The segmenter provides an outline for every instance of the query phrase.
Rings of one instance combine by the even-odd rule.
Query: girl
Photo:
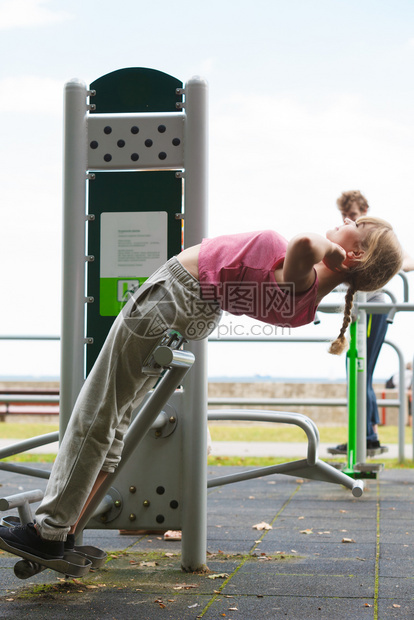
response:
[[[187,249],[161,267],[131,298],[114,323],[98,358],[79,395],[50,477],[44,498],[36,513],[36,525],[30,524],[13,528],[0,527],[0,548],[3,540],[17,552],[22,549],[41,558],[62,558],[68,533],[72,544],[76,524],[107,475],[114,472],[121,457],[124,435],[128,427],[132,412],[157,380],[142,373],[145,360],[158,343],[161,335],[172,328],[190,339],[206,338],[218,324],[222,310],[247,315],[272,324],[296,326],[311,322],[322,299],[340,283],[348,283],[343,323],[338,338],[332,343],[330,351],[338,355],[346,346],[345,333],[351,318],[352,299],[357,290],[370,291],[383,287],[401,268],[402,251],[390,225],[382,220],[364,217],[354,221],[346,219],[343,226],[329,230],[325,237],[313,233],[297,235],[289,243],[278,233],[271,231],[238,234],[203,240],[201,244]]]

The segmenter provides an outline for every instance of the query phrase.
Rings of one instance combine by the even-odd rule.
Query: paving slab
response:
[[[347,489],[330,483],[302,481],[291,476],[275,475],[208,489],[207,573],[186,573],[181,570],[180,559],[181,545],[180,541],[165,541],[159,532],[146,535],[124,534],[108,529],[86,530],[84,543],[104,548],[109,554],[109,560],[103,569],[89,573],[85,579],[67,580],[49,570],[24,581],[18,580],[12,572],[16,557],[0,552],[0,618],[55,619],[64,613],[66,619],[95,618],[102,620],[155,619],[194,620],[199,618],[237,620],[290,618],[294,620],[333,619],[340,618],[386,620],[390,618],[414,618],[414,602],[412,505],[414,501],[414,472],[410,470],[383,471],[376,480],[370,480],[363,496],[356,500]],[[1,472],[1,482],[3,495],[45,486],[45,480]],[[209,467],[209,476],[244,470],[239,467]],[[252,527],[264,521],[273,529],[259,530]],[[342,542],[345,537],[355,542]]]

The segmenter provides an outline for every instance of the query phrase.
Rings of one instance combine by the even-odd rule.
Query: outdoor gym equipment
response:
[[[207,234],[207,84],[196,77],[184,84],[173,77],[151,69],[131,68],[113,72],[96,80],[88,89],[81,81],[73,80],[66,85],[65,122],[63,281],[61,356],[60,435],[64,433],[78,393],[99,352],[113,321],[128,297],[154,270],[182,248],[198,244]],[[136,411],[127,434],[121,463],[115,474],[109,476],[80,522],[77,531],[84,527],[117,529],[182,530],[181,561],[184,571],[203,569],[206,561],[207,477],[207,388],[206,341],[184,343],[177,333],[161,341],[148,368],[162,375],[157,385]],[[363,484],[319,461],[317,454],[319,438],[316,427],[305,415],[234,411],[208,414],[211,420],[223,415],[228,419],[262,419],[299,425],[309,437],[307,459],[263,470],[259,469],[234,477],[222,477],[209,482],[209,486],[274,473],[284,473],[342,484],[358,496],[362,495]],[[48,472],[1,462],[0,469],[47,478]]]

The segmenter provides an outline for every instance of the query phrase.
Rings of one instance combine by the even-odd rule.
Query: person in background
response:
[[[373,386],[373,375],[378,358],[387,333],[388,325],[386,314],[367,314],[367,321],[366,359],[367,393],[366,403],[367,413],[367,449],[381,449],[378,433],[379,415],[376,397]],[[366,216],[369,209],[368,201],[359,190],[345,191],[337,200],[337,205],[343,220],[348,219],[355,221],[360,217]],[[385,303],[385,294],[379,290],[367,294],[367,302],[378,303]],[[414,270],[414,259],[404,252],[402,269],[407,272]],[[347,444],[340,444],[335,448],[335,452],[347,453]]]
[[[406,393],[407,393],[407,402],[408,422],[408,426],[412,427],[412,413],[411,409],[412,395],[412,363],[408,362],[406,365],[405,373],[404,377]],[[385,385],[386,388],[390,389],[399,388],[399,371],[398,371],[388,379]]]

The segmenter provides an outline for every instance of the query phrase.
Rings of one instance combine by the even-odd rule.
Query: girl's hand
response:
[[[343,272],[348,270],[348,267],[343,264],[347,257],[346,250],[345,252],[344,248],[337,244],[332,242],[331,245],[331,250],[325,254],[325,256],[322,261],[328,269],[334,272]]]

